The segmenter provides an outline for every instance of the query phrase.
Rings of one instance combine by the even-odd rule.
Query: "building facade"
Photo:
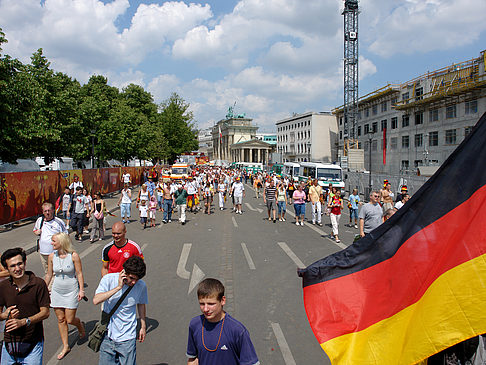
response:
[[[199,145],[198,152],[203,153],[211,160],[213,159],[213,146],[212,133],[211,128],[207,128],[209,129],[200,130],[198,134],[198,141]]]
[[[217,160],[224,160],[230,162],[259,162],[264,164],[268,163],[270,155],[273,149],[271,144],[261,141],[256,138],[256,132],[259,128],[252,124],[252,119],[248,118],[231,116],[230,118],[218,122],[212,129],[213,158]]]
[[[388,85],[360,98],[358,104],[358,113],[355,134],[356,138],[349,147],[344,145],[343,134],[343,108],[334,109],[339,125],[339,150],[344,151],[349,148],[357,147],[364,150],[365,168],[374,172],[398,174],[415,172],[419,166],[441,165],[470,132],[486,109],[486,76],[485,72],[486,58],[485,51],[482,51],[480,57],[427,73],[402,84]]]
[[[281,162],[292,162],[317,161],[329,163],[336,161],[337,157],[338,129],[336,118],[331,112],[307,112],[302,114],[297,114],[285,119],[280,120],[276,122],[277,132],[277,152],[281,157]]]

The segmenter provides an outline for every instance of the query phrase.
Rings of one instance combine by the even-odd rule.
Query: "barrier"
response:
[[[65,187],[70,185],[76,175],[86,188],[91,192],[101,191],[102,194],[112,193],[122,189],[121,175],[127,172],[131,174],[132,185],[136,185],[140,184],[143,167],[121,167],[117,168],[82,169],[74,170],[21,172],[5,173],[0,173],[0,225],[8,224],[39,215],[41,212],[41,205],[45,200],[54,204],[57,199],[63,192]]]

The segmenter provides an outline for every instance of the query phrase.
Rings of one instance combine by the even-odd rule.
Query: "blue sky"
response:
[[[62,71],[84,83],[95,73],[107,76],[110,84],[121,88],[131,83],[139,84],[152,93],[156,102],[164,101],[172,92],[176,92],[189,102],[198,126],[204,128],[223,118],[229,106],[236,102],[236,113],[245,113],[265,132],[275,131],[275,121],[289,116],[294,112],[327,111],[342,104],[343,76],[342,0],[218,0],[212,1],[106,0],[0,0],[0,25],[9,40],[3,52],[27,62],[34,51],[41,47],[56,71]],[[426,72],[478,56],[486,47],[486,0],[360,0],[360,96],[388,84],[404,82]]]

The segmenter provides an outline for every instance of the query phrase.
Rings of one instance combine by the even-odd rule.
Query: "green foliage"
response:
[[[98,160],[116,159],[126,162],[132,158],[147,159],[155,161],[172,160],[181,153],[197,149],[197,135],[189,105],[178,95],[174,93],[160,105],[156,105],[151,94],[138,85],[131,84],[121,90],[108,84],[107,78],[101,75],[93,75],[86,84],[81,86],[78,81],[65,74],[53,71],[48,60],[40,49],[32,55],[30,64],[25,65],[7,55],[0,55],[0,131],[3,142],[0,146],[0,160],[13,163],[20,158],[44,157],[48,161],[58,157],[69,156],[77,160],[90,160],[93,151]],[[2,44],[8,42],[0,27],[0,53]]]

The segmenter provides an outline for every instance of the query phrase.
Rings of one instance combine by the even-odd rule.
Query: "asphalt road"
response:
[[[297,267],[310,264],[349,245],[358,231],[344,225],[350,220],[345,209],[340,226],[340,237],[342,242],[339,246],[327,236],[331,230],[328,216],[323,216],[324,228],[306,223],[304,227],[293,225],[293,206],[288,206],[287,221],[274,223],[267,220],[266,208],[261,199],[256,199],[252,190],[247,186],[247,196],[243,200],[243,215],[234,215],[228,202],[224,211],[220,211],[215,197],[212,215],[188,213],[188,220],[185,226],[178,224],[176,215],[170,224],[160,224],[162,213],[158,213],[157,226],[143,230],[137,219],[138,215],[132,205],[132,221],[128,226],[127,237],[137,242],[142,247],[147,264],[147,275],[144,279],[148,286],[149,302],[147,309],[148,336],[145,342],[137,345],[137,364],[185,364],[188,323],[192,317],[200,313],[194,286],[204,277],[216,277],[225,284],[227,301],[226,311],[244,324],[249,331],[261,364],[330,364],[328,358],[321,349],[310,328],[305,312],[302,297],[302,283],[296,272]],[[111,230],[105,232],[106,240],[90,245],[87,240],[73,243],[81,256],[89,300],[80,304],[78,314],[82,321],[86,322],[88,331],[92,329],[100,314],[100,307],[94,306],[91,301],[100,278],[101,258],[102,247],[109,241]],[[97,364],[98,356],[87,348],[86,342],[78,341],[76,329],[72,328],[70,332],[71,353],[62,361],[57,361],[56,357],[61,345],[55,314],[51,312],[50,318],[44,322],[45,339],[44,364],[68,363],[72,365]],[[38,255],[34,253],[28,257],[27,267],[38,275],[42,273]],[[1,238],[13,237],[15,229],[7,234],[0,233]],[[107,226],[111,227],[117,218],[109,217]],[[305,217],[310,219],[310,206]]]

